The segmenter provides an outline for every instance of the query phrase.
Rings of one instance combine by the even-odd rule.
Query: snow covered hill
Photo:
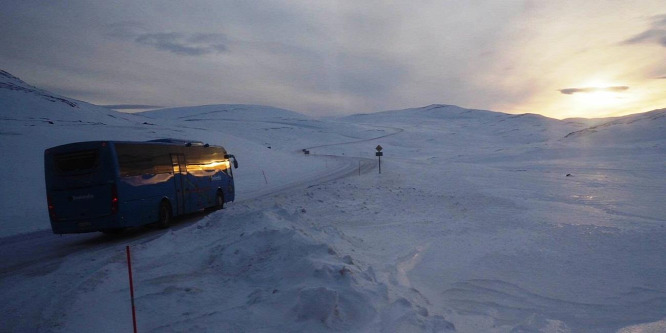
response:
[[[142,112],[143,115],[169,119],[176,119],[186,121],[213,120],[276,121],[302,121],[309,118],[299,113],[283,109],[273,107],[257,105],[247,105],[231,104],[229,105],[210,105],[190,107],[169,108]]]
[[[633,332],[666,331],[666,198],[664,110],[611,119],[551,119],[536,115],[515,115],[443,105],[317,120],[291,111],[262,106],[219,105],[159,110],[134,115],[123,114],[40,90],[3,71],[0,77],[0,153],[3,157],[0,212],[3,236],[0,250],[0,320],[7,331],[112,332],[132,330],[124,247],[132,246],[139,331],[219,331],[485,332]],[[191,139],[224,145],[238,157],[241,165],[235,174],[239,199],[224,210],[183,220],[169,230],[136,230],[116,239],[94,234],[53,236],[48,229],[43,186],[42,149],[66,142],[103,139],[147,140],[162,137]],[[377,172],[374,147],[383,146],[382,173]],[[302,155],[302,148],[310,148],[312,155]]]
[[[466,109],[451,105],[434,104],[424,107],[402,110],[388,111],[370,114],[354,115],[344,118],[346,121],[370,123],[400,123],[421,128],[430,129],[451,133],[451,138],[454,143],[474,141],[473,144],[482,144],[489,141],[498,143],[502,142],[510,145],[536,143],[548,141],[564,136],[572,131],[581,130],[601,120],[562,121],[535,114],[525,114],[517,115],[481,110]]]
[[[223,105],[217,105],[164,109],[139,113],[151,118],[171,121],[178,126],[183,126],[230,134],[260,143],[272,149],[289,150],[300,150],[307,147],[335,142],[345,142],[368,139],[386,134],[386,130],[375,127],[351,123],[341,123],[331,120],[324,120],[314,119],[292,111],[272,107],[252,105]]]
[[[18,78],[5,71],[0,70],[0,100],[2,104],[2,119],[4,123],[17,122],[23,122],[28,126],[43,123],[53,124],[56,122],[72,126],[104,124],[115,125],[129,125],[141,119],[131,115],[120,113],[84,102],[75,100],[46,91],[30,85]]]
[[[604,122],[600,124],[567,134],[564,138],[571,141],[580,141],[592,145],[600,145],[604,146],[619,145],[654,145],[663,147],[664,132],[666,134],[666,109],[661,109],[648,112],[631,115]]]

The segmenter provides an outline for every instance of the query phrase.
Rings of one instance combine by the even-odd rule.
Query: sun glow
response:
[[[593,87],[590,91],[581,93],[574,94],[572,97],[574,103],[579,106],[592,108],[616,106],[616,105],[624,103],[626,99],[623,95],[623,93],[606,89],[606,87]]]
[[[561,101],[569,105],[570,110],[577,110],[582,111],[586,116],[605,115],[613,114],[615,110],[622,110],[630,107],[637,102],[637,98],[639,94],[627,85],[619,84],[615,82],[596,80],[558,90],[565,96],[560,95]]]

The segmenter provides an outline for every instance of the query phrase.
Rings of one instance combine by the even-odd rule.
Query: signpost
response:
[[[383,148],[381,145],[378,145],[376,148],[377,152],[376,153],[377,158],[378,156],[379,168],[379,174],[381,174],[381,156],[383,156],[383,153],[381,152]]]

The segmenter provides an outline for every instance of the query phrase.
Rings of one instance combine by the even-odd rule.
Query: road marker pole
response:
[[[133,329],[134,333],[137,333],[136,313],[135,310],[134,294],[133,285],[133,281],[131,265],[130,247],[126,245],[127,262],[128,266],[129,282],[130,286],[131,304],[132,315],[133,325]]]

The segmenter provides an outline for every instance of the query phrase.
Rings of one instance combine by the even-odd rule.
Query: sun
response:
[[[608,90],[603,86],[600,87],[594,87],[590,88],[589,87],[590,91],[582,93],[578,93],[573,96],[574,102],[578,105],[582,107],[586,107],[595,108],[616,106],[623,103],[623,98],[622,94],[616,91]]]
[[[627,104],[631,98],[631,93],[628,86],[606,81],[588,81],[583,84],[559,90],[562,94],[566,95],[567,103],[574,109],[579,110],[588,115],[594,115],[606,113],[611,113]]]

